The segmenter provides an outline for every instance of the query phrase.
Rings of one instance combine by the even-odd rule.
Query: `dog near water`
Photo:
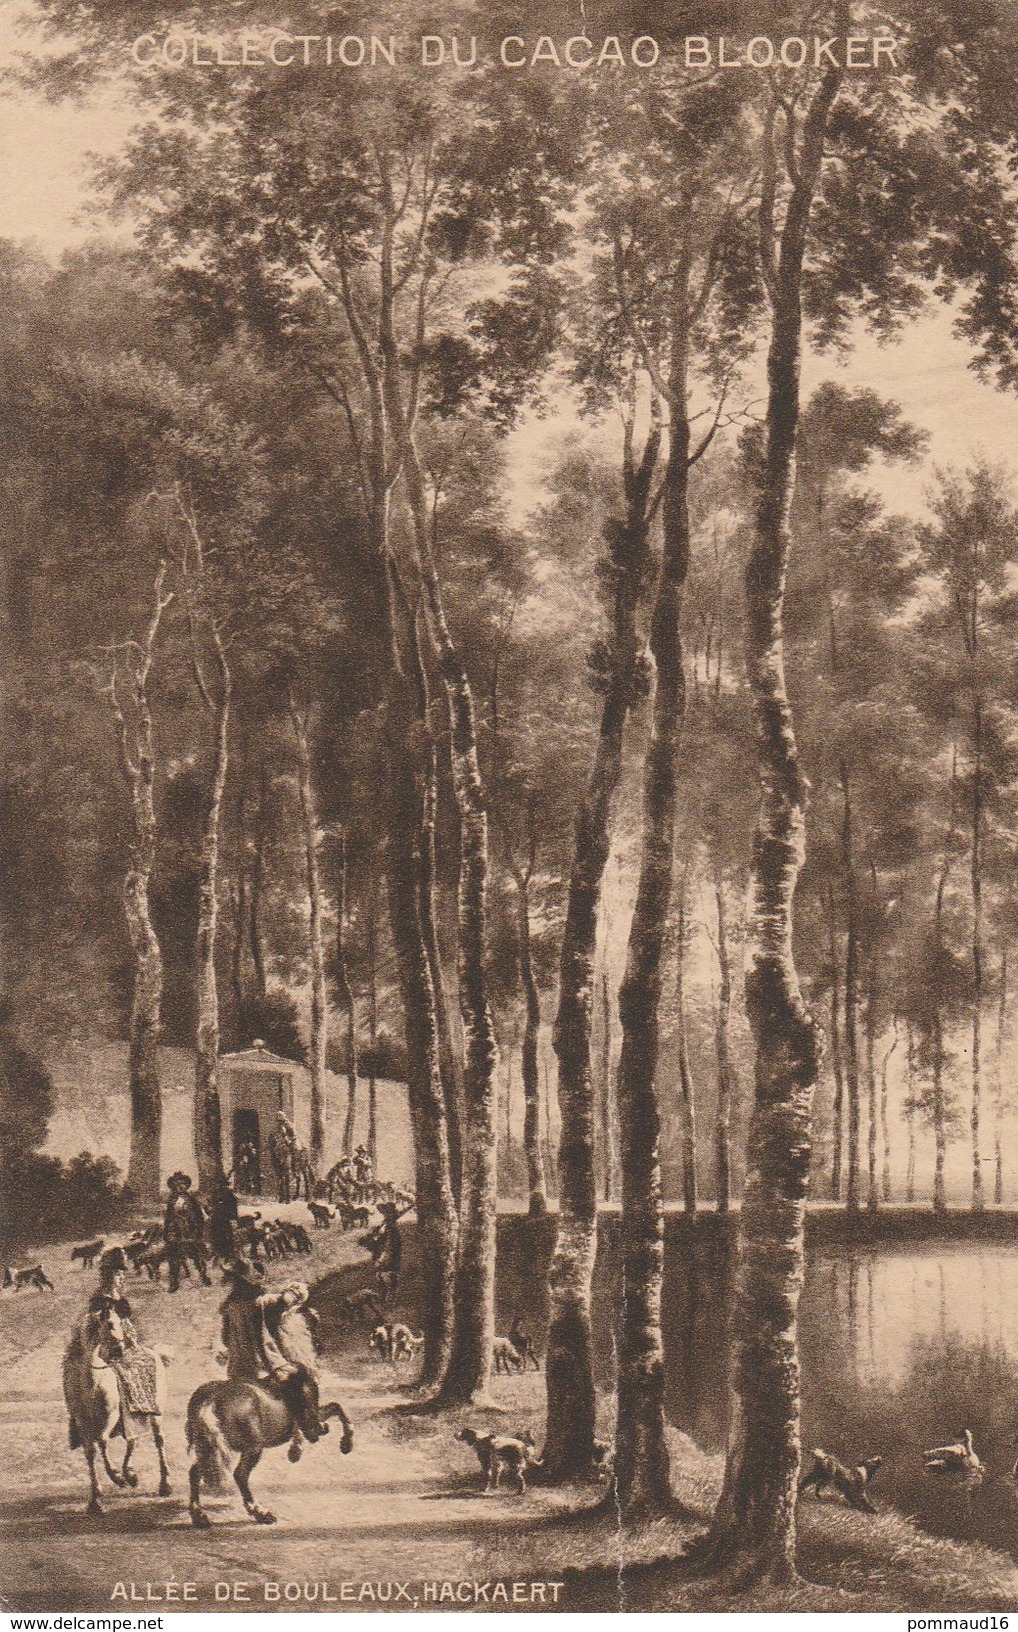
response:
[[[835,1456],[821,1449],[814,1449],[812,1466],[799,1485],[799,1496],[812,1486],[819,1498],[828,1487],[839,1493],[849,1505],[861,1511],[874,1514],[878,1511],[868,1494],[868,1488],[883,1462],[880,1456],[873,1457],[854,1467],[848,1467]]]

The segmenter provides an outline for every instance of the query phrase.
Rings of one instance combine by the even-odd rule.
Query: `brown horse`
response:
[[[91,1497],[86,1510],[91,1514],[102,1513],[94,1456],[98,1447],[107,1476],[117,1488],[136,1487],[139,1479],[130,1466],[136,1443],[134,1428],[138,1416],[127,1407],[115,1366],[126,1354],[128,1346],[123,1321],[111,1303],[84,1316],[72,1334],[63,1360],[63,1388],[69,1416],[70,1448],[83,1448],[88,1465]],[[165,1366],[170,1362],[167,1353],[156,1350],[155,1412],[146,1412],[158,1456],[160,1472],[159,1495],[171,1494],[160,1419],[165,1407]],[[118,1432],[123,1434],[126,1450],[120,1470],[113,1469],[109,1456],[109,1439]]]
[[[298,1365],[297,1374],[285,1390],[277,1391],[259,1383],[239,1380],[206,1382],[192,1394],[187,1410],[187,1441],[194,1458],[190,1471],[190,1513],[194,1527],[209,1528],[210,1521],[200,1504],[201,1483],[213,1491],[222,1489],[236,1457],[232,1472],[248,1513],[260,1524],[275,1523],[274,1513],[255,1504],[248,1481],[265,1450],[288,1443],[297,1427],[313,1443],[329,1431],[327,1418],[339,1418],[344,1428],[339,1450],[346,1455],[353,1447],[353,1429],[340,1403],[319,1404],[318,1385],[308,1368]]]

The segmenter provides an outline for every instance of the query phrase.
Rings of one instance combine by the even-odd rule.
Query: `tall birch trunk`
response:
[[[602,1026],[599,1092],[600,1102],[601,1141],[603,1168],[603,1197],[606,1202],[612,1201],[614,1178],[617,1164],[613,1120],[612,1068],[613,1052],[610,977],[606,961],[602,967],[600,987],[601,994]]]
[[[524,1146],[527,1165],[530,1217],[543,1217],[547,1211],[547,1191],[540,1128],[540,1092],[538,1068],[538,1054],[541,1016],[540,997],[533,965],[530,924],[529,886],[530,869],[514,868],[513,875],[516,893],[517,944],[526,1009],[522,1054],[522,1070],[524,1101]]]
[[[373,863],[368,898],[367,944],[369,969],[368,1012],[368,1029],[371,1060],[368,1077],[368,1124],[367,1145],[373,1173],[378,1174],[377,1048],[378,1042],[378,960],[377,937],[377,889]]]
[[[261,909],[265,868],[265,853],[268,835],[268,815],[269,775],[267,763],[263,756],[260,768],[259,785],[259,801],[250,886],[249,924],[250,944],[256,989],[260,997],[265,998],[267,990],[265,955],[261,924]]]
[[[156,846],[154,727],[147,687],[161,621],[174,596],[164,593],[166,569],[162,563],[155,579],[152,614],[141,644],[130,649],[131,721],[125,714],[118,691],[121,652],[114,654],[106,687],[117,727],[122,771],[130,797],[133,829],[122,891],[126,920],[134,959],[134,973],[129,1038],[130,1146],[127,1183],[139,1200],[147,1203],[159,1199],[162,1109],[158,1051],[160,1038],[164,964],[151,916],[150,893]]]
[[[396,211],[383,161],[381,179],[388,192],[388,221],[379,259],[378,301],[371,320],[360,303],[345,239],[335,260],[339,283],[331,289],[343,311],[367,399],[366,428],[358,464],[375,570],[375,593],[389,649],[384,720],[388,776],[386,876],[389,912],[403,1007],[410,1111],[415,1143],[417,1220],[424,1336],[422,1383],[432,1385],[444,1377],[452,1345],[458,1225],[451,1174],[447,1104],[440,1064],[434,950],[434,832],[436,765],[425,673],[421,659],[416,608],[409,607],[389,541],[391,495],[407,449],[408,429],[399,399],[400,354],[396,341],[393,242]],[[423,319],[425,285],[421,285],[419,311]]]
[[[731,1197],[731,1118],[733,1091],[733,1070],[730,1053],[729,1036],[732,996],[731,968],[724,880],[720,867],[715,868],[715,892],[718,938],[719,987],[715,1034],[718,1096],[716,1119],[716,1211],[723,1216],[729,1212]]]
[[[484,1394],[489,1378],[494,1330],[495,1259],[497,1232],[496,1089],[497,1048],[488,994],[486,939],[488,868],[488,816],[479,760],[474,703],[470,683],[447,623],[435,559],[424,475],[401,390],[401,362],[393,324],[394,242],[397,211],[390,174],[384,161],[381,172],[386,218],[380,261],[382,288],[380,332],[384,391],[391,422],[395,427],[413,525],[415,546],[430,632],[446,699],[453,788],[459,817],[460,864],[458,897],[459,957],[459,1001],[463,1030],[463,1102],[459,1246],[456,1270],[455,1317],[452,1346],[440,1396],[443,1404],[465,1403]]]
[[[832,1068],[835,1086],[832,1115],[833,1125],[832,1155],[830,1195],[833,1201],[841,1201],[844,1122],[845,1086],[841,1031],[841,988],[839,956],[833,896],[829,900],[830,955],[831,959],[830,1037]]]
[[[798,759],[783,662],[783,600],[791,538],[789,525],[800,398],[801,288],[810,211],[823,160],[825,131],[842,75],[828,69],[802,117],[796,166],[779,239],[774,219],[777,105],[773,107],[764,147],[760,232],[761,263],[772,307],[764,456],[754,533],[746,568],[746,666],[756,719],[761,799],[753,850],[746,1005],[755,1049],[755,1098],[748,1144],[748,1171],[740,1218],[739,1253],[732,1321],[732,1397],[724,1482],[711,1533],[712,1551],[737,1580],[789,1580],[795,1577],[795,1512],[800,1461],[800,1376],[796,1322],[804,1272],[804,1218],[811,1149],[811,1112],[821,1053],[818,1029],[803,1003],[792,953],[792,903],[804,856],[806,787]]]
[[[207,688],[202,688],[211,719],[213,753],[208,795],[204,816],[200,857],[197,945],[197,1022],[193,1135],[200,1190],[207,1197],[213,1195],[223,1173],[221,1111],[218,1084],[219,1030],[219,1005],[215,962],[218,915],[218,869],[221,808],[229,761],[228,742],[232,679],[220,635],[212,626],[212,645],[218,677],[218,691],[214,699]]]
[[[858,902],[853,845],[853,827],[848,766],[843,760],[840,773],[843,801],[841,839],[846,908],[846,939],[844,1005],[845,1075],[848,1104],[848,1152],[846,1190],[846,1208],[851,1213],[858,1212],[859,1206],[861,1095],[860,1089],[858,1004],[859,954]]]
[[[973,991],[972,1004],[972,1095],[970,1119],[972,1158],[972,1210],[980,1213],[984,1208],[981,1148],[981,1032],[983,989],[982,902],[982,801],[983,741],[982,700],[977,691],[973,707],[973,766],[971,867]],[[978,608],[973,613],[973,657],[976,649]]]
[[[891,1199],[891,1142],[888,1117],[888,1098],[889,1094],[888,1071],[890,1061],[899,1043],[897,1019],[894,1018],[894,1038],[884,1056],[881,1071],[880,1115],[883,1156],[881,1182],[881,1199],[887,1204]]]
[[[346,829],[342,828],[340,835],[340,862],[337,892],[337,911],[335,944],[337,997],[347,1017],[346,1040],[346,1058],[348,1089],[342,1144],[344,1155],[351,1155],[354,1148],[358,1071],[356,1036],[356,1006],[347,968],[346,940],[348,882],[348,850]]]
[[[1000,967],[1000,987],[998,997],[994,1087],[994,1204],[1000,1206],[1003,1202],[1003,1147],[1002,1134],[1003,1112],[1003,1088],[1002,1067],[1007,1011],[1008,948],[1005,930],[1002,935]]]
[[[905,1199],[907,1203],[913,1203],[915,1199],[916,1145],[915,1124],[916,1120],[915,1093],[915,1042],[911,1022],[907,1026],[907,1047],[906,1052],[907,1092],[906,1115],[908,1143]]]
[[[591,1039],[597,923],[615,804],[621,778],[624,728],[634,697],[638,650],[637,611],[647,556],[647,509],[633,509],[629,473],[653,475],[660,441],[660,427],[654,426],[638,468],[632,457],[632,421],[626,427],[627,520],[606,530],[614,577],[610,665],[593,765],[577,816],[560,961],[559,1001],[552,1039],[557,1059],[560,1136],[557,1172],[559,1207],[555,1247],[549,1269],[550,1320],[546,1366],[547,1421],[543,1460],[545,1478],[556,1481],[589,1472],[594,1451],[595,1398],[590,1317],[592,1281],[597,1241],[597,1208]]]
[[[876,954],[870,962],[865,1025],[867,1101],[868,1116],[867,1131],[867,1173],[868,1177],[867,1208],[871,1213],[878,1210],[880,1199],[878,1180],[878,1089],[875,1054],[876,1044],[876,1013],[877,993]]]
[[[422,1323],[425,1339],[421,1382],[433,1385],[444,1376],[452,1343],[456,1249],[458,1227],[451,1178],[446,1105],[440,1068],[435,993],[426,941],[426,920],[431,908],[432,876],[426,859],[434,846],[427,783],[434,770],[434,747],[406,680],[397,671],[390,678],[385,731],[389,753],[389,796],[387,864],[388,903],[403,1005],[411,1121],[414,1135],[416,1208],[421,1268]]]
[[[290,698],[290,716],[296,742],[298,795],[304,839],[306,884],[309,906],[309,928],[308,937],[311,977],[310,1033],[309,1046],[310,1098],[310,1157],[316,1178],[324,1170],[327,1109],[327,1089],[326,1066],[328,1039],[327,989],[322,921],[322,895],[318,857],[318,814],[312,779],[307,720]]]
[[[687,935],[686,900],[687,870],[684,866],[680,879],[677,906],[676,961],[676,998],[678,1065],[682,1157],[682,1178],[684,1210],[691,1215],[696,1214],[698,1203],[696,1106],[694,1086],[688,1050],[688,1036],[685,997],[685,970]]]
[[[687,404],[688,260],[683,258],[672,337],[669,449],[664,497],[662,561],[651,622],[650,649],[655,665],[653,712],[644,770],[640,874],[619,999],[622,1045],[616,1087],[621,1137],[623,1299],[619,1327],[615,1475],[615,1501],[627,1516],[663,1513],[671,1503],[669,1458],[665,1434],[661,1303],[664,1257],[664,1221],[660,1161],[660,1119],[656,1086],[662,977],[673,891],[678,760],[685,696],[680,620],[683,588],[689,564],[688,482],[690,442]]]

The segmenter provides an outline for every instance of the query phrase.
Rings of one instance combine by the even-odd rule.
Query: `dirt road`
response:
[[[454,1439],[455,1422],[406,1416],[393,1408],[404,1402],[390,1368],[370,1358],[361,1332],[323,1380],[323,1399],[340,1398],[355,1425],[355,1450],[344,1458],[335,1431],[291,1466],[282,1450],[268,1453],[251,1480],[258,1500],[276,1514],[277,1524],[262,1528],[248,1519],[237,1496],[208,1499],[212,1530],[195,1531],[188,1520],[184,1416],[187,1399],[198,1382],[217,1375],[218,1307],[224,1291],[185,1283],[178,1294],[133,1278],[129,1290],[142,1339],[174,1349],[165,1432],[174,1490],[169,1499],[156,1498],[157,1470],[153,1446],[141,1438],[135,1464],[141,1480],[136,1492],[109,1491],[101,1518],[86,1515],[87,1477],[82,1452],[69,1450],[60,1371],[66,1332],[92,1289],[95,1276],[63,1264],[68,1249],[54,1247],[43,1256],[56,1293],[21,1292],[0,1297],[0,1357],[4,1385],[0,1402],[0,1520],[6,1533],[0,1591],[10,1609],[89,1610],[117,1604],[169,1608],[426,1608],[435,1582],[473,1580],[472,1560],[490,1562],[501,1531],[522,1517],[520,1498],[481,1495],[473,1453]],[[314,1257],[273,1266],[278,1282],[297,1274],[312,1280],[360,1256],[359,1249],[334,1232],[316,1239]],[[543,1392],[543,1377],[500,1382],[506,1408],[533,1411]],[[555,1517],[555,1498],[527,1495],[527,1515],[538,1525]]]

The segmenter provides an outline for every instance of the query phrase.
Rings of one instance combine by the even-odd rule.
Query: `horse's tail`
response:
[[[215,1402],[200,1390],[190,1399],[187,1416],[187,1450],[196,1457],[202,1482],[211,1492],[220,1492],[227,1488],[233,1453],[218,1418]]]

